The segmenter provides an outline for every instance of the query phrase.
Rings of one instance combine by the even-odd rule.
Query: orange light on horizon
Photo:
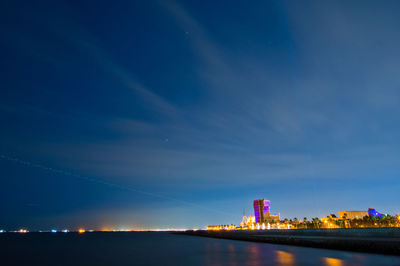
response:
[[[78,233],[81,234],[85,233],[85,229],[82,229],[82,228],[78,230]]]

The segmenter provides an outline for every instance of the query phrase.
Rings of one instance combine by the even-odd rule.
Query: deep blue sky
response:
[[[371,206],[384,213],[399,213],[400,133],[400,34],[400,3],[396,1],[257,1],[246,2],[222,1],[81,1],[3,1],[0,5],[0,123],[0,227],[7,229],[26,227],[40,229],[85,226],[95,228],[109,225],[117,228],[162,227],[200,227],[210,224],[239,224],[244,209],[247,215],[252,211],[252,199],[269,198],[273,212],[280,212],[283,217],[321,217],[340,210],[365,210]]]

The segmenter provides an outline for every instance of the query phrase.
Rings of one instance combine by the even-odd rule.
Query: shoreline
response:
[[[400,228],[362,228],[360,229],[295,229],[261,230],[231,231],[215,231],[199,230],[195,231],[191,230],[183,232],[174,232],[178,234],[235,240],[287,245],[299,246],[317,248],[338,250],[393,255],[400,256]]]

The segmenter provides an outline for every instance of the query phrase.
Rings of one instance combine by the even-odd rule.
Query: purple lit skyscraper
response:
[[[270,202],[269,200],[261,199],[259,200],[254,200],[253,204],[254,208],[255,217],[256,223],[264,222],[265,218],[265,217],[270,215]]]

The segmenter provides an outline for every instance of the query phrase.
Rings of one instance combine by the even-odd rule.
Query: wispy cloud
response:
[[[185,102],[179,108],[161,96],[159,88],[150,88],[145,84],[162,84],[172,81],[165,77],[155,77],[158,81],[153,83],[121,64],[98,38],[85,27],[72,21],[67,12],[50,14],[40,21],[42,28],[70,46],[116,84],[108,90],[126,89],[134,93],[123,96],[141,99],[146,109],[165,119],[138,119],[122,115],[73,114],[85,118],[86,127],[93,129],[83,137],[57,139],[30,143],[26,148],[41,154],[43,158],[55,158],[67,169],[119,183],[156,189],[171,189],[172,193],[205,193],[212,189],[235,191],[236,196],[244,190],[259,193],[276,193],[268,190],[271,185],[282,184],[278,190],[305,180],[317,186],[312,197],[323,196],[317,185],[327,181],[343,182],[350,180],[361,183],[378,177],[389,182],[399,170],[398,164],[400,157],[398,141],[400,117],[398,113],[400,94],[397,70],[399,56],[397,47],[400,43],[396,27],[387,26],[392,18],[379,19],[365,14],[375,14],[370,7],[360,13],[359,9],[335,3],[306,5],[297,3],[285,4],[287,15],[268,32],[262,32],[262,38],[253,40],[259,43],[259,50],[252,51],[253,47],[244,45],[235,51],[231,47],[241,40],[243,31],[252,36],[251,28],[234,28],[235,35],[225,39],[214,35],[218,30],[207,28],[205,17],[187,2],[167,1],[160,2],[160,12],[168,15],[161,20],[172,33],[178,27],[182,32],[181,47],[188,47],[193,55],[185,66],[197,75],[196,85],[205,97],[192,105],[190,100],[177,99]],[[51,116],[44,108],[17,108],[1,103],[0,109],[7,112],[33,113],[39,116]],[[285,45],[269,45],[269,35],[276,35],[276,31],[286,31],[277,38]],[[94,139],[95,134],[101,135],[104,129],[109,134],[100,140]],[[183,89],[191,90],[192,83],[182,85]],[[47,60],[56,65],[64,60]],[[111,104],[111,108],[118,108],[119,101]],[[127,99],[125,109],[131,108]],[[306,194],[313,188],[304,188]]]
[[[213,71],[217,70],[219,72],[213,75],[217,75],[224,71],[229,73],[229,67],[222,58],[223,54],[217,47],[216,43],[215,43],[207,32],[199,22],[183,7],[178,2],[174,1],[164,1],[162,3],[171,14],[173,15],[177,22],[177,24],[181,29],[183,31],[188,33],[188,39],[192,45],[194,53],[202,59],[209,71],[208,75],[212,75]]]
[[[106,73],[113,76],[122,84],[128,88],[134,90],[137,95],[152,108],[152,110],[164,115],[176,117],[179,114],[179,110],[174,106],[158,95],[138,82],[137,78],[131,73],[112,59],[110,55],[93,41],[89,33],[84,33],[80,35],[65,36],[87,55],[91,56],[98,64],[98,66],[104,69]]]
[[[221,94],[212,101],[191,112],[187,121],[177,119],[164,123],[154,124],[119,118],[109,123],[110,127],[121,134],[123,138],[113,143],[89,145],[85,148],[85,160],[80,163],[85,171],[101,174],[113,175],[135,180],[150,178],[149,180],[187,180],[207,183],[210,179],[223,181],[229,174],[238,185],[243,175],[249,175],[254,182],[269,182],[279,179],[294,179],[300,176],[312,178],[317,175],[335,178],[341,176],[339,172],[333,176],[340,164],[350,166],[352,162],[340,161],[326,161],[317,157],[331,149],[327,141],[343,142],[358,133],[360,128],[354,121],[354,117],[348,116],[347,111],[337,108],[335,100],[341,98],[336,90],[337,82],[326,83],[326,79],[322,80],[312,75],[301,75],[295,84],[286,77],[287,73],[276,74],[267,63],[255,61],[249,58],[247,63],[230,65],[229,54],[221,52],[204,27],[177,2],[169,2],[164,4],[168,11],[174,16],[182,30],[190,32],[190,41],[194,51],[203,61],[199,68],[213,75],[212,79],[202,75],[208,85],[204,89],[209,91],[220,90]],[[73,36],[67,36],[77,47],[93,58],[98,64],[128,87],[132,88],[156,110],[172,115],[179,113],[176,108],[154,93],[140,85],[131,74],[112,60],[105,50],[100,48],[88,33],[76,30]],[[81,148],[71,146],[60,150],[71,149],[71,154],[77,154]],[[314,138],[321,130],[326,136]],[[308,164],[314,164],[311,172]],[[257,70],[253,71],[255,64]]]
[[[72,19],[74,11],[69,5],[60,3],[54,3],[48,2],[47,4],[52,8],[45,9],[47,13],[40,17],[28,12],[24,13],[28,18],[32,20],[32,28],[39,28],[40,31],[54,39],[63,43],[55,47],[48,45],[47,50],[40,46],[30,32],[18,28],[14,29],[13,38],[12,42],[24,48],[24,53],[29,53],[35,58],[49,63],[53,66],[64,68],[66,65],[69,68],[75,68],[74,64],[80,64],[73,58],[65,58],[64,54],[60,54],[58,49],[62,49],[66,46],[71,46],[78,50],[81,56],[95,62],[95,66],[103,70],[106,77],[112,77],[121,85],[129,89],[147,105],[149,109],[161,115],[177,117],[180,111],[174,106],[145,85],[128,69],[121,64],[115,59],[110,51],[107,51],[101,41],[83,25]],[[32,43],[26,51],[25,46],[26,41]],[[109,88],[111,92],[114,88]]]

